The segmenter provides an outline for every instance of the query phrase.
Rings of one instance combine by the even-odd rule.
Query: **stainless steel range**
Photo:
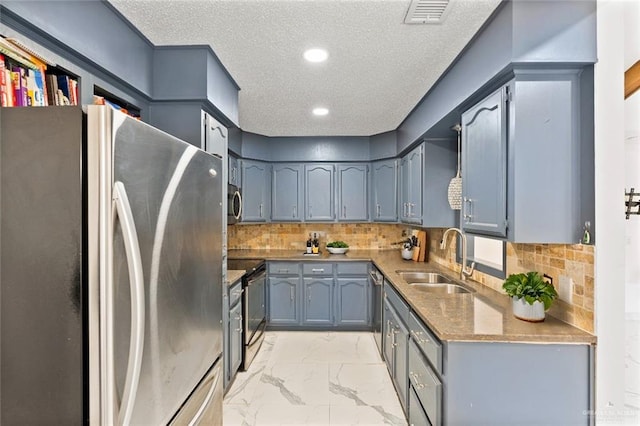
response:
[[[245,270],[246,274],[243,278],[243,338],[244,342],[243,355],[243,361],[240,368],[244,371],[248,369],[252,361],[255,357],[262,343],[266,326],[266,266],[264,260],[250,259],[230,259],[228,262],[228,269]]]

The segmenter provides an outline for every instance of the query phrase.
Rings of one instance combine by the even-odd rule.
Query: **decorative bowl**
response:
[[[343,254],[347,252],[349,248],[341,248],[327,247],[327,250],[332,254]]]

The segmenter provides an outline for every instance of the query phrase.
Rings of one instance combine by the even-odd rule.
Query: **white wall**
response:
[[[624,29],[625,3],[620,1],[598,0],[597,5],[598,62],[595,67],[595,183],[597,240],[595,254],[595,292],[596,332],[598,339],[596,362],[596,408],[598,424],[625,424],[624,389],[624,332],[625,232],[624,207],[622,193],[624,189],[624,85],[624,57],[625,35]]]

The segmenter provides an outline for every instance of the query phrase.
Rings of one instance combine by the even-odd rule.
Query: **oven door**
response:
[[[263,267],[247,278],[247,281],[244,293],[244,338],[245,350],[242,370],[246,371],[259,349],[263,339],[266,326],[266,310],[265,306],[266,286],[266,271]]]
[[[242,198],[240,189],[234,185],[228,185],[227,200],[227,224],[234,224],[240,221],[241,216],[242,212]]]

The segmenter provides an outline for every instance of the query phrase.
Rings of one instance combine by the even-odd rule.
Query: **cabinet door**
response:
[[[420,145],[407,155],[408,171],[408,222],[422,224],[422,209],[423,205],[422,201],[423,191],[423,172],[424,158],[423,145]]]
[[[397,172],[397,159],[378,162],[372,164],[372,201],[370,213],[370,217],[376,222],[393,222],[397,221],[397,205],[398,201],[397,194],[398,179]]]
[[[361,278],[337,278],[337,323],[343,325],[368,325],[370,321],[369,316],[369,310],[370,302],[369,295],[370,293],[368,288],[369,284],[368,278],[365,277]]]
[[[338,220],[344,221],[355,220],[360,220],[364,221],[368,220],[368,210],[367,206],[368,196],[368,165],[338,165]]]
[[[406,412],[407,405],[408,387],[408,339],[409,335],[407,327],[404,325],[403,321],[396,317],[395,320],[395,328],[392,332],[395,334],[394,341],[394,363],[393,378],[396,385],[396,389],[401,403]]]
[[[401,186],[400,193],[400,200],[401,202],[399,212],[401,221],[404,222],[408,221],[409,217],[410,188],[410,171],[408,157],[403,157],[400,161],[400,182]]]
[[[284,165],[274,165],[272,173],[272,220],[285,221],[302,221],[301,211],[302,201],[302,166],[298,165],[282,164]]]
[[[333,324],[332,300],[333,282],[333,278],[326,278],[322,279],[312,278],[304,278],[304,316],[303,323],[309,325],[329,325]]]
[[[506,109],[507,88],[501,88],[462,115],[462,169],[463,187],[462,228],[467,231],[496,236],[506,236],[506,160],[507,134]]]
[[[268,202],[269,198],[267,193],[270,189],[270,180],[269,165],[261,162],[242,160],[242,181],[244,185],[242,193],[243,203],[242,221],[247,222],[266,222],[268,218],[269,207]]]
[[[319,165],[309,164],[304,166],[305,170],[305,220],[310,221],[319,221],[334,220],[335,216],[334,201],[334,165]]]
[[[393,367],[394,345],[394,338],[393,331],[395,327],[394,319],[392,313],[390,304],[387,298],[385,296],[384,300],[382,332],[383,350],[384,360],[391,375],[393,376]]]
[[[237,303],[229,312],[229,353],[230,379],[234,376],[242,361],[242,347],[243,343],[242,334],[243,329],[242,322],[242,303]]]
[[[276,277],[271,277],[268,279],[269,291],[269,322],[272,324],[289,324],[294,325],[299,323],[299,311],[298,294],[299,278],[295,277],[284,278]]]
[[[238,159],[231,155],[228,155],[228,180],[229,184],[240,187],[240,173]]]

